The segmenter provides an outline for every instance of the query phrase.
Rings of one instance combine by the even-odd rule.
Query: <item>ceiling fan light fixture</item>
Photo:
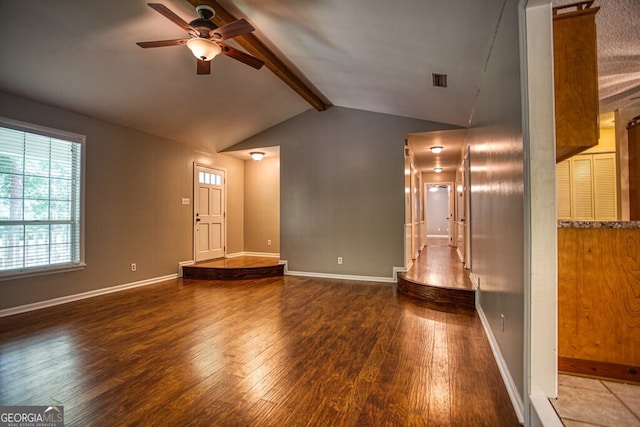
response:
[[[438,154],[442,152],[443,151],[443,147],[441,146],[432,146],[434,147],[430,147],[431,152],[435,154]]]
[[[265,153],[261,152],[251,152],[250,155],[251,156],[253,160],[258,161],[262,160],[265,155]]]
[[[194,55],[197,58],[204,61],[208,61],[212,60],[215,56],[221,53],[221,49],[218,44],[210,40],[202,38],[192,38],[187,41],[187,46],[191,51]]]

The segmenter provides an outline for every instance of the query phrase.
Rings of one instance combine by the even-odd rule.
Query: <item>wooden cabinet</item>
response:
[[[633,118],[627,126],[628,138],[629,162],[629,189],[630,211],[630,220],[640,220],[640,116]]]
[[[592,7],[593,0],[553,7],[555,108],[556,136],[556,163],[566,159],[598,143],[598,115],[599,109],[598,86],[598,66],[595,16],[600,7]]]
[[[640,259],[637,255],[640,251],[640,228],[632,224],[617,223],[628,228],[558,228],[558,344],[559,370],[569,372],[607,377],[636,382],[640,379],[640,315]]]

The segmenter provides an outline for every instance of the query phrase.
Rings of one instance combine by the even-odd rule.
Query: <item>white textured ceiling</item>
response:
[[[608,113],[620,108],[640,105],[640,0],[595,0],[592,6],[601,8],[596,14],[596,25],[598,49],[599,86],[600,108],[601,113]],[[577,0],[553,0],[553,6],[572,4]]]
[[[310,106],[265,67],[259,71],[226,57],[214,58],[210,76],[196,76],[195,60],[185,46],[141,50],[135,42],[184,37],[184,31],[139,0],[58,0],[36,1],[0,0],[0,90],[217,152],[311,108]],[[318,90],[334,105],[447,123],[467,127],[504,0],[220,0],[221,5],[238,17],[244,17],[256,27],[256,34]],[[615,44],[602,52],[607,61],[601,63],[601,83],[606,105],[615,106],[638,94],[638,21],[638,0],[603,1],[598,24],[612,32]],[[159,0],[187,22],[196,17],[193,7],[185,0]],[[447,73],[449,88],[432,88],[431,73]],[[623,7],[614,14],[606,10],[614,3]]]

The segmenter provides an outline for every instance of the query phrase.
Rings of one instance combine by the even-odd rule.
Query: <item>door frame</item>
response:
[[[193,199],[192,216],[192,254],[194,262],[196,262],[197,246],[197,234],[196,207],[198,202],[196,199],[198,195],[197,187],[199,182],[198,176],[199,168],[205,168],[212,171],[220,171],[224,173],[223,190],[224,193],[223,198],[223,225],[224,239],[223,258],[227,257],[227,216],[226,217],[227,209],[227,169],[222,167],[208,165],[203,163],[193,162],[193,169],[192,196]]]

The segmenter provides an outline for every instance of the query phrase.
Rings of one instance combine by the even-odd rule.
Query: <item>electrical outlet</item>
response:
[[[338,257],[337,259],[337,263],[340,265],[344,264],[343,263],[343,259],[342,257]]]
[[[272,245],[272,241],[270,240],[268,240],[267,243],[268,246],[271,246]]]
[[[132,263],[131,266],[131,271],[134,272],[137,270],[137,266],[136,263]]]

